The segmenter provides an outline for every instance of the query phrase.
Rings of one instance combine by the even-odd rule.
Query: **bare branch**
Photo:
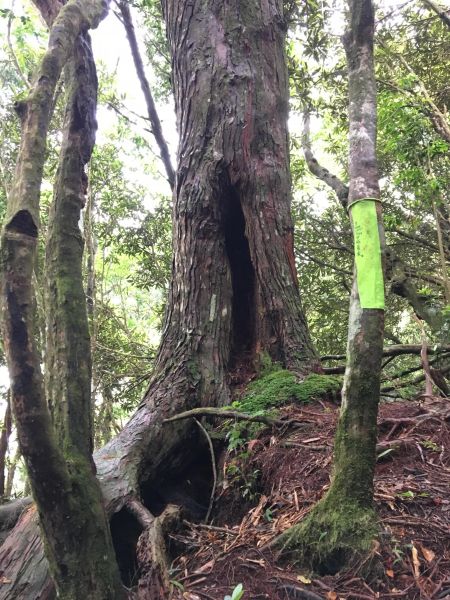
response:
[[[205,519],[205,523],[208,523],[213,507],[218,478],[217,472],[216,461],[213,444],[210,436],[207,430],[198,419],[195,418],[194,420],[203,433],[207,440],[210,452],[211,458],[212,467],[213,475],[213,482],[208,509]]]
[[[415,355],[420,355],[422,350],[422,344],[416,345],[396,345],[388,346],[383,349],[383,356],[386,357],[404,355],[410,354]],[[430,347],[426,350],[431,354],[437,354],[450,352],[450,345],[439,345]],[[346,356],[344,353],[339,355],[325,355],[321,357],[321,361],[330,360],[343,360]]]
[[[129,3],[125,0],[122,0],[116,3],[122,16],[122,22],[126,31],[136,71],[144,96],[147,107],[148,115],[152,128],[152,132],[159,149],[161,159],[164,165],[168,181],[172,189],[174,188],[175,178],[175,173],[171,162],[170,155],[167,143],[163,135],[161,124],[151,90],[146,75],[135,32],[129,7]]]
[[[302,146],[306,162],[310,171],[313,174],[325,183],[335,191],[339,200],[344,207],[346,207],[348,198],[349,188],[340,179],[323,166],[319,164],[312,151],[312,146],[310,136],[310,111],[306,106],[304,109],[304,124],[302,138]]]
[[[26,90],[30,88],[30,85],[25,76],[20,66],[16,55],[14,49],[11,38],[11,31],[13,15],[12,11],[9,15],[7,26],[7,41],[12,60],[16,69],[18,75],[21,80],[25,86]]]
[[[286,425],[286,420],[271,419],[271,418],[259,415],[259,416],[250,415],[236,411],[209,407],[202,407],[189,410],[178,414],[163,421],[165,423],[167,423],[194,417],[205,416],[211,416],[224,419],[233,419],[262,423],[270,426],[275,425]]]
[[[442,8],[432,0],[422,0],[424,4],[438,15],[441,20],[446,26],[450,28],[450,10],[446,10]]]

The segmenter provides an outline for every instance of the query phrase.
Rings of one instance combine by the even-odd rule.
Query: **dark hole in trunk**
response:
[[[344,549],[338,549],[329,556],[328,556],[326,560],[317,565],[317,571],[320,576],[334,575],[338,573],[347,564],[351,557],[351,553],[350,553]]]
[[[125,507],[112,516],[110,524],[111,534],[117,561],[121,575],[122,582],[126,587],[130,588],[137,583],[138,575],[138,566],[136,556],[136,548],[139,537],[143,530],[141,526],[133,515],[131,515]]]
[[[253,354],[255,342],[255,274],[251,259],[249,246],[245,231],[245,219],[238,195],[233,189],[226,199],[224,218],[224,230],[225,244],[231,272],[233,296],[232,303],[232,331],[230,369],[235,368],[245,357],[250,362]]]
[[[182,507],[182,518],[195,522],[203,520],[206,515],[209,504],[212,485],[212,476],[211,457],[208,449],[204,449],[182,472],[178,470],[169,470],[157,482],[151,481],[141,483],[140,493],[142,502],[155,517],[160,515],[169,503]],[[139,577],[139,567],[136,556],[137,543],[143,529],[136,519],[127,509],[123,508],[112,517],[110,525],[113,543],[117,560],[124,585],[129,588],[137,584]],[[171,542],[168,546],[168,551],[172,559],[186,549]]]
[[[159,478],[157,482],[143,482],[140,489],[142,501],[154,516],[160,515],[168,504],[172,504],[182,507],[185,519],[199,521],[205,517],[208,508],[212,486],[212,476],[211,457],[205,448],[187,467],[183,468],[182,472],[178,471],[167,472],[163,478]]]

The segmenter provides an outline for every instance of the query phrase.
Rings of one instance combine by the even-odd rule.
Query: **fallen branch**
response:
[[[228,534],[235,535],[233,536],[239,535],[239,531],[236,531],[223,527],[214,526],[203,523],[194,523],[186,520],[182,523],[190,527],[196,528],[203,529],[210,531],[218,532]]]
[[[190,418],[205,416],[211,416],[224,419],[232,419],[262,423],[271,426],[276,425],[283,426],[292,421],[289,421],[277,419],[272,419],[268,417],[260,415],[250,415],[236,411],[209,407],[202,408],[197,408],[186,411],[164,420],[163,423],[167,423]]]
[[[396,345],[388,346],[383,349],[383,356],[386,357],[403,355],[407,354],[420,355],[422,350],[422,344],[413,345],[403,344],[401,345]],[[430,354],[450,352],[450,345],[436,345],[427,349]],[[347,357],[344,353],[339,355],[325,355],[321,357],[321,361],[330,360],[343,360]]]
[[[334,367],[323,367],[322,369],[324,374],[330,375],[339,374],[344,374],[345,372],[345,365],[338,365]]]
[[[421,374],[411,380],[394,385],[389,386],[385,386],[381,388],[381,392],[385,392],[394,391],[411,385],[415,385],[425,380],[425,375]],[[443,376],[450,372],[450,365],[439,369],[441,375]]]

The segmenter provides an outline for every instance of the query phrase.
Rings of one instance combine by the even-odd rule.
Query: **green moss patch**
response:
[[[265,371],[261,377],[249,384],[243,397],[233,405],[239,409],[250,414],[275,408],[292,402],[301,403],[307,403],[317,398],[336,397],[339,393],[343,382],[340,377],[315,374],[308,375],[301,383],[293,373],[284,369],[275,370]]]

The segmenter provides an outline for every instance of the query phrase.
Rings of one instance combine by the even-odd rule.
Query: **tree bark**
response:
[[[62,7],[51,28],[48,49],[43,58],[35,84],[29,96],[18,108],[22,123],[22,137],[13,190],[9,198],[6,224],[2,234],[2,278],[3,325],[7,358],[11,381],[12,398],[20,448],[25,460],[34,499],[37,507],[51,573],[60,596],[68,600],[85,596],[99,600],[124,597],[99,487],[93,470],[90,395],[89,341],[81,274],[82,246],[77,224],[81,207],[84,165],[90,157],[96,128],[91,119],[95,115],[96,79],[87,31],[104,16],[105,4],[101,2],[88,4],[75,0]],[[49,385],[55,432],[48,411],[35,335],[34,310],[35,301],[32,277],[36,254],[39,219],[39,198],[48,124],[51,116],[54,92],[62,69],[69,59],[69,65],[66,69],[67,106],[61,156],[49,226],[49,257],[47,261],[51,318],[49,322],[48,366],[58,378],[58,384]],[[49,3],[38,0],[38,6],[49,7]]]
[[[203,337],[202,346],[210,345],[207,338],[214,338],[219,369],[223,370],[232,357],[247,352],[268,351],[272,358],[300,371],[306,371],[318,365],[300,303],[293,251],[293,227],[290,212],[291,197],[287,129],[288,94],[284,47],[285,29],[281,1],[270,0],[261,7],[259,2],[248,0],[239,6],[232,2],[192,2],[188,6],[166,0],[163,4],[172,56],[174,90],[180,139],[176,185],[174,248],[175,267],[163,344],[173,348],[173,338],[180,339],[179,326]],[[192,279],[191,270],[207,285],[184,290],[186,283]],[[177,315],[196,315],[196,322],[187,322]]]
[[[6,407],[0,435],[0,497],[5,495],[6,465],[6,459],[8,451],[9,440],[12,430],[12,418],[10,392],[8,389],[7,394],[7,403]]]
[[[207,461],[211,460],[196,426],[190,420],[163,422],[171,416],[196,407],[221,406],[231,400],[227,373],[243,363],[251,369],[263,352],[302,375],[321,366],[311,341],[300,301],[294,261],[287,127],[288,91],[284,52],[285,32],[281,0],[234,2],[196,0],[188,3],[166,0],[163,5],[172,57],[174,90],[180,141],[174,195],[174,260],[168,306],[155,372],[142,404],[121,433],[95,454],[98,475],[112,527],[115,545],[124,580],[129,586],[135,578],[137,541],[143,530],[129,507],[140,500],[149,510],[165,482],[186,479],[189,466],[204,452]],[[0,573],[13,583],[0,586],[0,598],[42,599],[46,585],[46,567],[39,550],[30,513],[25,514],[0,550]],[[26,535],[35,549],[31,555],[17,541]],[[133,544],[123,538],[124,522],[134,531]]]
[[[361,308],[356,272],[350,302],[347,364],[343,387],[341,411],[336,434],[333,478],[331,486],[324,503],[336,504],[331,510],[351,512],[356,507],[353,519],[361,518],[361,522],[367,522],[366,515],[372,511],[376,440],[377,436],[377,415],[379,398],[381,363],[383,351],[384,311],[380,308]],[[349,71],[349,171],[350,175],[349,204],[362,198],[379,199],[378,172],[376,153],[376,90],[373,57],[374,16],[372,0],[349,0],[350,28],[345,37],[345,46]],[[366,531],[355,528],[355,550],[374,531],[372,526]],[[381,214],[381,204],[376,202],[380,245],[384,249],[384,233]],[[352,531],[343,529],[341,542],[351,538]]]
[[[376,453],[377,419],[380,385],[381,362],[383,350],[384,310],[380,308],[362,308],[360,274],[355,272],[350,302],[347,361],[342,394],[342,402],[335,440],[333,477],[329,490],[304,521],[283,534],[278,542],[285,552],[300,554],[302,561],[324,572],[335,573],[357,555],[370,549],[376,530],[373,509],[373,481]],[[376,149],[376,92],[373,57],[374,14],[372,0],[349,0],[349,29],[344,39],[349,71],[349,164],[350,180],[348,206],[362,199],[379,199],[379,194]],[[384,248],[384,233],[381,217],[381,204],[376,202],[379,243]],[[357,225],[353,219],[353,209],[350,209],[355,238]]]

